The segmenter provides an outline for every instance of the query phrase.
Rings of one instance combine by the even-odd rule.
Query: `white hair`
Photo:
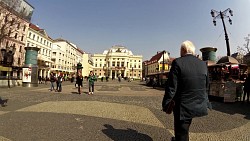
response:
[[[190,54],[195,55],[195,48],[194,44],[190,41],[186,40],[188,41],[184,41],[181,45],[181,50],[185,51],[187,53],[185,54]]]

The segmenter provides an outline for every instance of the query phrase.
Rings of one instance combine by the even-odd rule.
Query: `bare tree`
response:
[[[249,64],[250,60],[250,50],[249,46],[250,40],[250,34],[248,34],[248,36],[244,38],[246,42],[247,43],[243,45],[243,47],[238,46],[237,49],[238,55],[240,59],[241,62],[247,64]]]
[[[249,46],[250,38],[250,34],[248,34],[248,36],[244,38],[246,42],[247,43],[243,45],[243,47],[238,46],[237,49],[238,53],[242,54],[243,55],[249,54],[250,52]]]

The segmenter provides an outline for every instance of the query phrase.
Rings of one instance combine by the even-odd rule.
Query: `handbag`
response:
[[[168,114],[171,114],[173,111],[174,105],[175,107],[175,102],[172,100],[171,100],[168,105],[165,112]]]

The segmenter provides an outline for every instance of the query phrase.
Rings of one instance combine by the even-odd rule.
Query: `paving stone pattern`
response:
[[[161,103],[164,93],[164,88],[154,88],[145,86],[144,82],[135,81],[129,82],[123,81],[119,84],[116,80],[107,82],[96,82],[94,95],[88,95],[88,85],[84,82],[83,90],[83,94],[79,95],[73,83],[67,82],[63,82],[63,88],[62,92],[49,91],[50,85],[41,84],[37,87],[32,88],[14,87],[10,89],[6,88],[0,88],[0,97],[9,99],[7,107],[0,107],[0,140],[7,141],[32,141],[36,140],[57,141],[67,140],[78,141],[136,141],[169,141],[173,134],[173,115],[167,115],[161,111]],[[224,103],[212,101],[214,110],[210,111],[208,116],[193,119],[193,122],[190,128],[190,141],[250,141],[250,104],[241,102],[235,103]]]

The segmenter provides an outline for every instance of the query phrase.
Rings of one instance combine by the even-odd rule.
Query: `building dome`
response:
[[[105,50],[103,54],[109,54],[112,53],[110,54],[115,53],[123,53],[129,55],[133,55],[132,51],[128,50],[125,46],[117,45],[113,46],[108,50]]]

